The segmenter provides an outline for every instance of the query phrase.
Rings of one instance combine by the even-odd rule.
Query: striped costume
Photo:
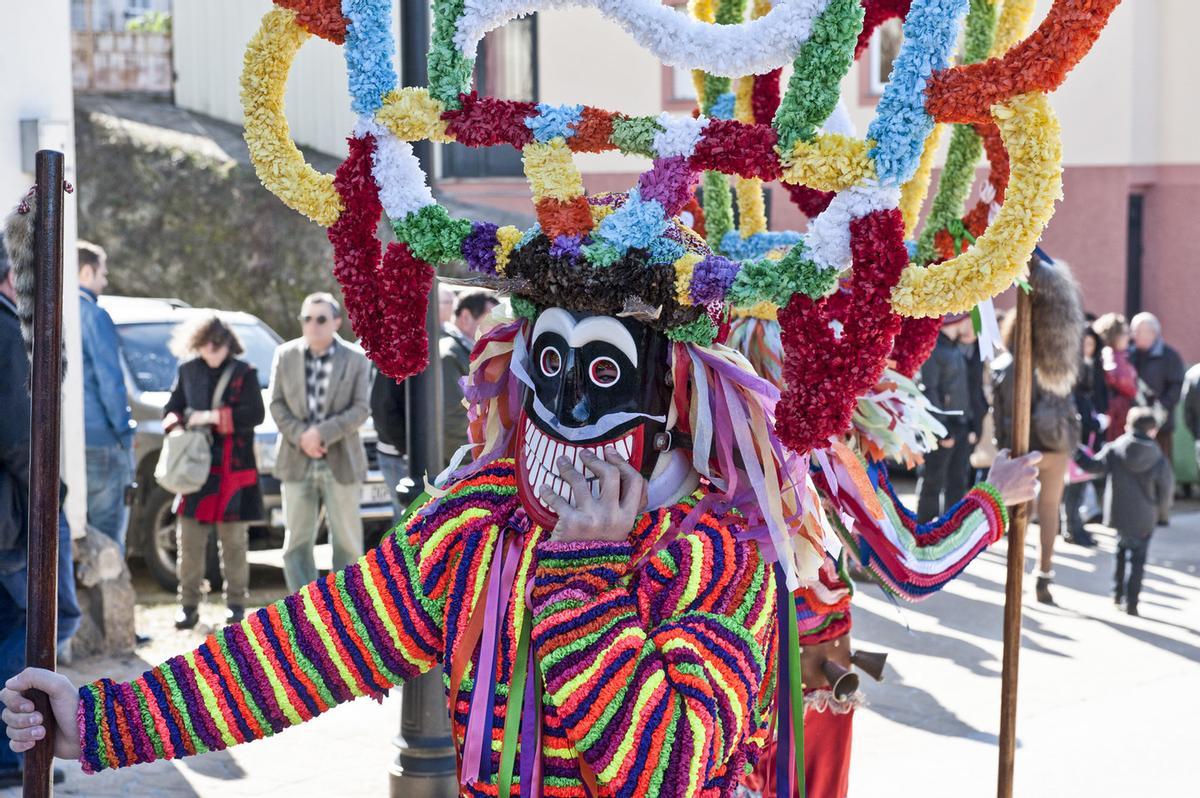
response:
[[[324,578],[212,635],[197,650],[173,658],[126,685],[105,679],[81,688],[80,724],[83,768],[88,772],[210,751],[269,736],[361,695],[381,696],[388,688],[442,663],[457,746],[463,750],[483,645],[454,654],[470,635],[498,566],[512,582],[499,627],[490,639],[496,641],[495,688],[485,699],[491,705],[481,780],[464,777],[463,795],[494,795],[521,624],[532,615],[531,643],[541,680],[541,793],[546,796],[583,796],[598,786],[605,795],[730,796],[745,766],[754,762],[767,737],[776,672],[775,577],[756,545],[739,542],[740,516],[696,508],[704,491],[640,517],[627,543],[550,543],[541,527],[522,528],[512,460],[500,460],[457,484],[440,502],[430,504],[357,564]],[[450,664],[461,659],[468,663],[457,685]]]

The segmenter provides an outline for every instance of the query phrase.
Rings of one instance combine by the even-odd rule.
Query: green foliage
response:
[[[133,296],[174,297],[196,306],[245,311],[257,315],[285,337],[299,335],[296,313],[304,296],[315,291],[340,292],[332,274],[332,250],[323,229],[289,209],[261,186],[251,166],[216,156],[217,148],[187,147],[179,136],[165,136],[158,141],[131,131],[135,126],[117,124],[112,117],[90,113],[76,106],[76,143],[78,159],[77,199],[80,237],[104,246],[109,253],[110,293]]]
[[[126,30],[131,32],[167,34],[171,32],[172,19],[170,12],[154,11],[149,11],[136,18],[129,20],[126,24]]]

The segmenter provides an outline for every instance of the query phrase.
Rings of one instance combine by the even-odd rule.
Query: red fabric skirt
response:
[[[843,715],[829,711],[819,712],[811,709],[805,712],[804,735],[804,749],[806,788],[806,798],[847,798],[848,782],[851,752],[853,709]],[[768,745],[753,773],[744,778],[743,785],[766,798],[778,798],[776,790],[776,765],[777,745],[773,742]],[[793,785],[792,798],[799,798],[798,788]]]

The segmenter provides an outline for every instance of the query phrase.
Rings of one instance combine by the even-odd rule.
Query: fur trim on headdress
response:
[[[5,220],[4,233],[4,245],[7,250],[12,269],[18,315],[27,355],[32,355],[33,339],[33,315],[35,288],[34,241],[36,214],[35,189],[31,189],[13,209]]]
[[[1032,289],[1033,362],[1038,385],[1047,392],[1061,396],[1070,395],[1077,381],[1081,362],[1081,338],[1085,323],[1080,287],[1067,264],[1063,260],[1053,261],[1034,256],[1031,264],[1029,281]]]

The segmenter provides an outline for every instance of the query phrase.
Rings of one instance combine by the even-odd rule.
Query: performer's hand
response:
[[[22,694],[29,690],[38,688],[48,695],[56,724],[56,733],[53,742],[54,755],[64,759],[78,759],[81,752],[77,715],[79,699],[77,690],[68,678],[60,673],[37,668],[28,668],[8,680],[0,691],[0,703],[4,708],[0,716],[7,728],[11,749],[18,753],[27,752],[45,737],[46,731],[41,714],[35,710],[33,702]]]
[[[986,481],[998,490],[1005,503],[1010,506],[1018,505],[1034,499],[1040,487],[1037,466],[1042,458],[1041,452],[1034,451],[1015,459],[1010,459],[1008,450],[1001,450],[997,454],[989,472]]]
[[[589,452],[582,453],[582,465],[599,483],[599,497],[594,497],[587,478],[573,467],[573,462],[566,458],[558,458],[558,475],[573,488],[573,501],[569,502],[554,492],[551,486],[543,485],[539,494],[559,517],[550,539],[560,541],[626,541],[638,515],[646,505],[648,499],[647,482],[637,471],[611,447],[604,450],[604,460]]]

